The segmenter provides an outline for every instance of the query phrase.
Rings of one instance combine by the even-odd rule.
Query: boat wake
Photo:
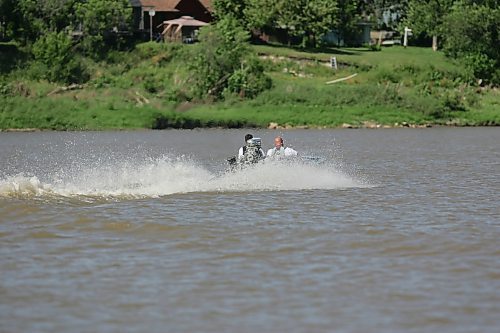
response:
[[[162,158],[140,162],[123,162],[101,166],[71,168],[65,171],[60,171],[43,175],[34,175],[18,174],[0,179],[0,197],[26,198],[41,197],[101,198],[118,199],[146,198],[166,196],[176,194],[198,192],[232,192],[277,191],[317,189],[336,189],[368,186],[364,182],[347,175],[326,164],[313,164],[302,161],[260,163],[242,170],[212,172],[194,161],[183,158]]]

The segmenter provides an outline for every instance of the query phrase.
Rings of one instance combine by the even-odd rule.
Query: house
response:
[[[147,32],[155,36],[164,31],[163,22],[180,18],[183,16],[189,16],[197,20],[204,22],[212,22],[213,0],[129,0],[133,10],[133,18],[134,30],[138,31]]]

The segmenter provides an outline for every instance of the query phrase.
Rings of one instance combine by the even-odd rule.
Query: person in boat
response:
[[[287,157],[296,156],[298,155],[297,151],[289,147],[285,147],[284,144],[283,138],[281,136],[277,136],[274,140],[274,148],[269,149],[267,152],[267,157],[279,158],[283,157]]]
[[[261,146],[261,138],[254,138],[252,134],[245,134],[245,145],[241,147],[238,152],[238,162],[245,164],[256,163],[261,160],[265,158],[265,154]]]

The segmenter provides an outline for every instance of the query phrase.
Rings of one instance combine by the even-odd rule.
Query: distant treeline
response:
[[[319,47],[324,43],[323,36],[333,30],[345,40],[358,31],[360,22],[370,23],[373,29],[387,29],[401,32],[405,26],[411,27],[413,35],[411,41],[432,40],[447,56],[459,59],[468,71],[471,78],[475,78],[481,85],[500,85],[500,39],[498,30],[500,19],[500,5],[498,0],[351,0],[213,0],[215,23],[230,20],[235,22],[224,26],[234,27],[247,32],[271,33],[279,30],[284,31],[304,48]],[[1,74],[8,74],[11,69],[29,65],[32,75],[54,82],[85,82],[90,76],[86,60],[108,60],[110,52],[126,49],[133,45],[132,34],[114,34],[113,31],[132,31],[132,10],[129,0],[0,0],[0,38],[5,42],[11,41],[22,48],[22,56],[10,57],[4,46],[0,51]],[[234,31],[223,30],[222,34],[229,34]],[[77,30],[82,33],[73,34]]]

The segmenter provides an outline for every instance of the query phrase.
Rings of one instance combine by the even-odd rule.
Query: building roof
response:
[[[213,12],[213,2],[215,1],[209,0],[198,0],[208,11]]]
[[[182,0],[129,0],[133,8],[134,7],[142,7],[144,8],[151,7],[160,12],[165,11],[165,12],[172,11],[178,11],[176,8]],[[197,1],[204,6],[207,10],[212,11],[212,6],[213,0],[191,0],[193,1]]]
[[[177,11],[176,7],[180,1],[181,0],[140,0],[140,2],[143,8],[147,7],[151,7],[155,9],[155,11],[163,12],[168,11]]]

